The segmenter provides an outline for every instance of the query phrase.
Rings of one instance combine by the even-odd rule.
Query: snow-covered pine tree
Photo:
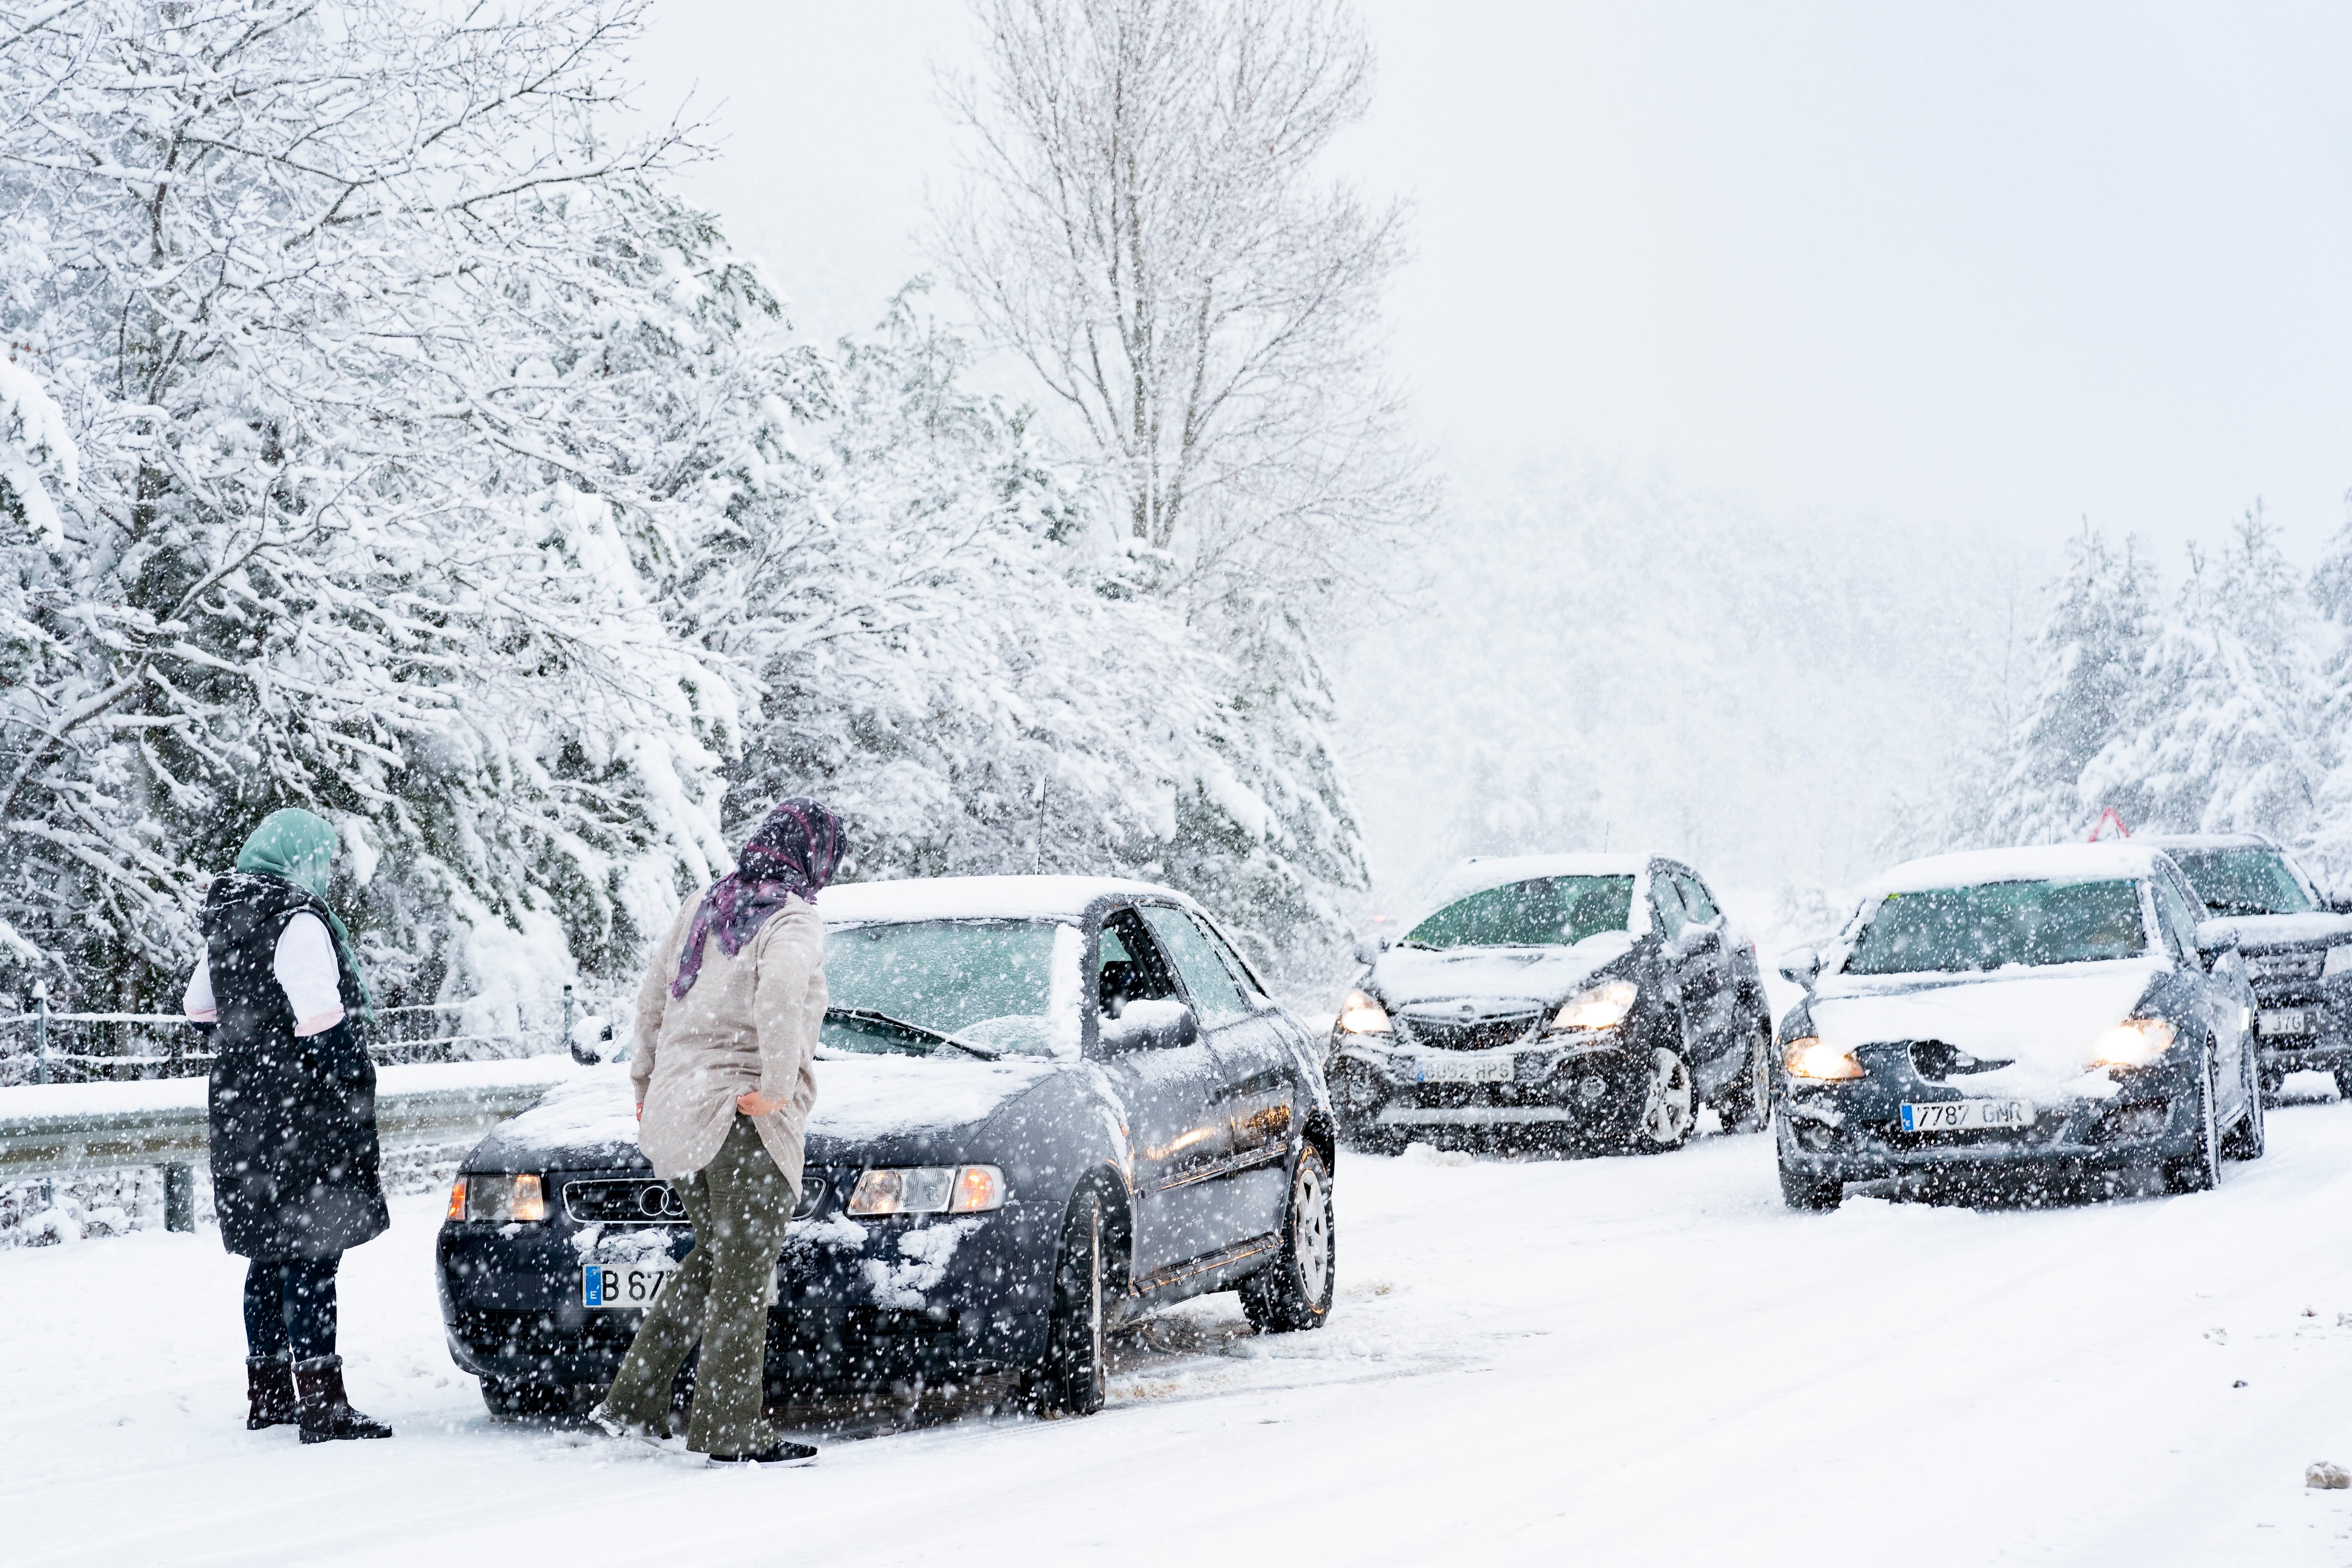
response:
[[[2313,653],[2318,644],[2316,615],[2305,584],[2289,567],[2258,504],[2242,517],[2226,549],[2213,559],[2191,548],[2190,569],[2171,613],[2161,618],[2146,650],[2122,721],[2081,773],[2080,798],[2089,807],[2114,803],[2133,826],[2179,831],[2263,831],[2289,843],[2304,841],[2315,827],[2315,811],[2334,749],[2319,720]]]
[[[2127,791],[2120,797],[2085,792],[2084,770],[2138,716],[2142,667],[2157,631],[2152,574],[2129,537],[2117,548],[2087,524],[2067,545],[2067,569],[2053,589],[2052,610],[2036,643],[2043,675],[2015,727],[2011,753],[1989,791],[1955,801],[1952,837],[1958,841],[1987,845],[2046,843],[2081,838],[2106,806],[2115,805],[2131,824],[2143,817],[2147,801],[2128,777],[2109,776],[2099,788]]]

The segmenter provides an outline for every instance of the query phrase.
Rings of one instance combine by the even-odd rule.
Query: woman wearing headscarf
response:
[[[250,1429],[298,1422],[302,1443],[391,1437],[391,1429],[350,1407],[336,1345],[336,1274],[342,1253],[388,1228],[374,1111],[375,1071],[352,1026],[372,1004],[345,927],[326,902],[337,844],[334,828],[307,810],[273,811],[244,843],[233,872],[213,882],[201,921],[205,947],[184,992],[186,1016],[211,1030],[215,1055],[209,1085],[210,1154],[215,1207],[226,1249],[250,1260],[244,1295]]]
[[[631,1070],[644,1154],[680,1198],[694,1229],[695,1248],[650,1307],[608,1394],[591,1417],[614,1437],[666,1433],[673,1383],[689,1350],[701,1343],[686,1442],[715,1464],[807,1465],[817,1450],[782,1439],[761,1414],[768,1306],[774,1301],[775,1270],[802,1179],[803,1135],[816,1090],[813,1062],[826,1002],[822,930],[814,904],[843,858],[843,831],[835,814],[817,801],[795,798],[777,804],[742,847],[737,868],[685,907],[656,951],[639,993]]]

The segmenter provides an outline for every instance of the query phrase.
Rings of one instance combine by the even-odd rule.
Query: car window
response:
[[[1244,996],[1255,1008],[1268,1005],[1270,1000],[1265,988],[1238,952],[1214,925],[1197,917],[1195,921],[1223,959],[1226,968]]]
[[[1123,907],[1106,916],[1098,938],[1097,1004],[1103,1017],[1118,1018],[1129,1002],[1174,998],[1175,988],[1165,956],[1135,909]]]
[[[1600,932],[1627,930],[1635,879],[1627,875],[1569,875],[1530,879],[1485,890],[1450,903],[1423,919],[1402,938],[1403,945],[1437,948],[1484,946],[1570,946]]]
[[[2184,892],[2171,876],[2160,873],[2152,880],[2160,921],[2171,941],[2177,957],[2192,967],[2202,967],[2197,939],[2198,916]]]
[[[1843,972],[1857,975],[1988,970],[2015,965],[2034,966],[2129,958],[2145,952],[2147,932],[2137,880],[2064,883],[2024,881],[1889,894],[1872,911],[1854,936]]]
[[[821,1028],[822,1044],[861,1053],[933,1055],[948,1035],[996,1051],[1046,1054],[1053,1051],[1052,998],[1055,955],[1065,928],[1054,922],[1024,920],[930,920],[856,925],[828,933],[824,955],[829,1009]]]
[[[2204,904],[2217,916],[2305,913],[2315,905],[2281,852],[2262,846],[2211,850],[2176,848],[2168,850]]]
[[[1688,923],[1688,916],[1671,873],[1661,869],[1653,873],[1650,881],[1652,899],[1658,915],[1661,933],[1670,940],[1679,938]]]
[[[1201,1026],[1211,1028],[1250,1016],[1253,1010],[1214,948],[1185,911],[1162,905],[1147,905],[1143,916],[1163,946],[1192,996]]]
[[[1692,873],[1677,872],[1672,874],[1675,887],[1691,919],[1703,924],[1717,918],[1718,909],[1704,886]]]

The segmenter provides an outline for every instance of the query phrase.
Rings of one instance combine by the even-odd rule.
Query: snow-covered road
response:
[[[0,1417],[1,1534],[10,1563],[951,1563],[1243,1560],[1268,1553],[1349,1563],[1922,1563],[2343,1564],[2352,1561],[2352,1492],[2305,1490],[2307,1461],[2352,1458],[2352,1107],[2325,1097],[2273,1113],[2271,1155],[2210,1195],[1986,1212],[1860,1199],[1831,1217],[1791,1216],[1779,1206],[1767,1138],[1719,1136],[1667,1158],[1502,1162],[1419,1150],[1340,1163],[1341,1305],[1324,1333],[1253,1339],[1227,1297],[1194,1304],[1129,1341],[1109,1409],[1092,1420],[1045,1424],[973,1412],[926,1426],[876,1422],[832,1437],[815,1470],[722,1474],[559,1427],[495,1426],[443,1351],[428,1265],[436,1200],[400,1200],[394,1231],[346,1262],[342,1331],[355,1396],[400,1428],[394,1442],[301,1449],[289,1431],[244,1432],[236,1261],[212,1235],[147,1234],[0,1255],[7,1372]]]

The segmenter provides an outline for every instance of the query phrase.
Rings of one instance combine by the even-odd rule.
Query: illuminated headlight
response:
[[[2323,978],[2331,978],[2341,973],[2352,972],[2352,945],[2331,946],[2326,953],[2321,974]]]
[[[1383,1034],[1391,1032],[1391,1019],[1380,1003],[1362,991],[1357,990],[1349,993],[1343,1003],[1337,1019],[1337,1029],[1343,1032],[1361,1034]]]
[[[2176,1035],[2173,1026],[2163,1019],[2131,1019],[2103,1033],[2095,1044],[2092,1064],[2130,1068],[2147,1066],[2162,1057],[2174,1045]]]
[[[1638,995],[1636,987],[1629,981],[1616,980],[1594,987],[1567,1000],[1548,1026],[1550,1031],[1595,1030],[1614,1027],[1625,1019]]]
[[[953,1167],[870,1168],[860,1175],[845,1207],[850,1216],[867,1217],[903,1214],[981,1212],[1001,1208],[1005,1199],[1005,1186],[1001,1170],[993,1166],[974,1165]]]
[[[460,1179],[453,1192],[448,1213],[455,1218],[461,1210],[467,1220],[492,1223],[537,1222],[547,1218],[547,1207],[541,1176],[536,1174],[503,1175],[473,1175]]]
[[[1865,1071],[1849,1050],[1830,1045],[1813,1035],[1790,1040],[1783,1049],[1783,1067],[1790,1077],[1817,1081],[1849,1081],[1863,1078]]]

